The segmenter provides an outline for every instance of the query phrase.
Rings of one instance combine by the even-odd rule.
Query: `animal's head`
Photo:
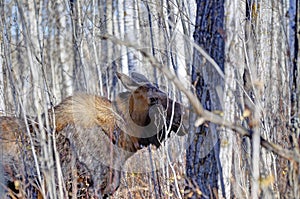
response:
[[[132,78],[124,74],[118,73],[116,74],[124,86],[128,91],[119,94],[115,104],[116,111],[121,118],[122,121],[118,124],[126,133],[139,139],[139,144],[145,146],[152,144],[159,147],[162,141],[169,136],[171,131],[177,133],[181,125],[182,117],[182,112],[180,104],[169,98],[167,94],[162,91],[157,87],[149,82],[143,75],[136,73],[132,73]]]

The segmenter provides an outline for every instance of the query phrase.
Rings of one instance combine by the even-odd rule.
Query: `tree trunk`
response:
[[[4,43],[2,42],[4,38],[3,39],[1,34],[0,39],[1,37],[0,48],[0,113],[2,116],[1,112],[5,112],[5,103],[4,99],[5,95],[4,88],[4,68],[3,70],[4,64],[4,58],[3,60],[4,54]],[[4,28],[3,27],[3,23],[1,15],[0,18],[0,33],[2,33]],[[0,10],[2,12],[4,12],[2,7],[1,5]],[[2,188],[0,188],[0,195],[1,197],[2,189]],[[1,174],[0,177],[2,176]]]
[[[226,58],[225,67],[225,86],[223,92],[219,87],[219,95],[224,101],[221,103],[224,114],[224,118],[233,123],[237,121],[236,120],[240,115],[239,105],[241,100],[240,96],[241,96],[242,91],[236,82],[241,81],[242,74],[245,66],[244,61],[244,55],[242,46],[239,36],[241,28],[241,23],[238,23],[243,20],[245,16],[245,3],[238,0],[225,2],[225,17],[226,15],[225,26],[226,37],[225,46],[225,54]],[[243,151],[240,146],[240,136],[235,136],[235,132],[230,129],[224,128],[220,132],[220,158],[222,169],[222,173],[220,174],[219,187],[219,195],[222,195],[222,190],[220,187],[224,186],[225,198],[244,198],[241,194],[242,191],[239,184],[243,184],[246,188],[246,186],[240,178],[245,174],[240,172],[238,161],[233,161],[236,159],[241,159]]]
[[[202,196],[212,198],[218,198],[218,176],[220,171],[219,154],[219,144],[217,132],[217,126],[213,124],[205,124],[194,130],[194,141],[191,146],[187,149],[187,175],[190,182],[195,182],[202,193]],[[222,34],[224,31],[223,23],[224,19],[224,1],[220,0],[209,1],[197,0],[197,5],[196,26],[194,34],[194,41],[207,52],[217,63],[222,71],[224,71],[224,35]],[[216,88],[219,87],[223,88],[224,86],[223,80],[217,72],[215,68],[202,58],[200,54],[195,50],[192,72],[192,84],[196,85],[197,95],[205,109],[215,111],[221,110],[220,98],[217,94]],[[195,192],[192,198],[198,198],[201,192]],[[224,193],[222,190],[222,194],[224,197]]]
[[[82,91],[87,90],[87,81],[85,72],[84,67],[83,59],[82,55],[83,35],[83,24],[82,9],[81,2],[79,1],[70,1],[72,18],[72,38],[73,52],[74,60],[73,77],[74,87],[75,91]]]
[[[72,72],[69,60],[70,53],[68,53],[66,46],[68,44],[67,40],[68,36],[66,35],[71,34],[71,31],[66,31],[68,30],[67,25],[67,20],[66,18],[67,14],[63,5],[61,4],[55,4],[56,20],[55,25],[56,23],[57,31],[57,45],[58,61],[59,67],[58,65],[57,70],[61,72],[62,84],[63,89],[61,89],[60,93],[63,99],[69,96],[73,93],[73,85],[72,79],[70,75]]]

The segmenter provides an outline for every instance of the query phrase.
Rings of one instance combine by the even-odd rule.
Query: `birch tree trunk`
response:
[[[184,165],[185,156],[178,157],[181,163],[177,165],[164,160],[160,161],[161,170],[132,177],[129,173],[125,179],[126,183],[115,197],[135,197],[137,192],[145,197],[180,198],[180,189],[186,186],[188,191],[184,197],[201,198],[299,198],[299,163],[292,158],[286,159],[262,148],[262,138],[286,149],[296,155],[299,154],[300,120],[300,34],[300,2],[295,0],[267,1],[250,0],[244,1],[198,0],[194,2],[183,0],[157,0],[153,1],[135,0],[98,0],[53,2],[49,1],[5,1],[1,2],[0,44],[0,114],[20,116],[30,115],[37,117],[74,91],[87,92],[112,98],[117,92],[115,74],[116,69],[128,73],[135,71],[142,73],[171,95],[174,99],[183,98],[182,107],[189,106],[183,95],[179,97],[174,94],[174,84],[149,62],[149,58],[133,46],[142,48],[161,63],[177,74],[181,81],[192,78],[192,91],[195,87],[199,99],[204,107],[223,117],[230,122],[241,125],[249,133],[249,137],[239,136],[237,132],[208,122],[197,128],[193,127],[198,116],[191,113],[189,134],[192,144],[186,151],[186,169]],[[52,162],[52,153],[54,148],[53,139],[42,127],[38,129],[39,134],[50,141],[42,144],[41,155],[36,157],[34,164],[39,171],[37,179],[40,183],[42,192],[49,198],[63,198],[67,194],[61,177],[56,183],[57,176],[63,176],[55,169],[61,166]],[[218,64],[217,69],[203,57],[190,40],[192,35],[198,45],[206,51]],[[125,41],[122,45],[100,37],[107,33]],[[155,150],[145,149],[147,155],[152,154]],[[172,152],[172,148],[167,147],[166,156]],[[197,18],[194,12],[197,1]],[[42,184],[44,178],[48,178],[47,183]],[[177,179],[183,179],[187,175],[187,181]]]
[[[287,139],[289,132],[285,125],[288,123],[290,111],[289,103],[282,103],[285,101],[290,101],[290,97],[288,81],[288,73],[289,69],[287,56],[285,51],[287,42],[287,38],[284,32],[287,32],[287,21],[283,14],[287,12],[284,2],[250,2],[247,9],[246,36],[245,45],[246,43],[247,69],[245,73],[249,78],[245,85],[248,94],[251,98],[254,107],[250,108],[254,115],[252,121],[249,121],[250,126],[254,131],[252,143],[253,144],[252,167],[253,177],[252,182],[251,193],[252,197],[279,197],[278,184],[271,186],[271,184],[262,184],[260,180],[273,178],[284,183],[284,178],[283,173],[278,171],[277,165],[284,168],[286,163],[282,162],[279,164],[276,163],[282,159],[277,159],[273,154],[259,147],[255,138],[257,134],[271,141],[276,142],[283,146],[288,147],[289,143]],[[259,121],[260,125],[250,125]]]
[[[83,25],[82,9],[81,2],[79,1],[70,1],[72,16],[72,38],[74,61],[73,75],[74,81],[74,89],[84,91],[82,90],[87,90],[87,81],[85,72],[84,67],[85,67],[83,61],[82,53],[83,37],[83,29],[82,25]]]
[[[60,92],[62,92],[59,97],[62,96],[62,100],[63,99],[69,96],[73,93],[73,89],[72,80],[71,76],[72,72],[69,59],[70,55],[67,50],[66,46],[68,45],[68,40],[67,42],[68,35],[72,34],[72,32],[70,31],[66,31],[68,30],[67,25],[67,21],[66,17],[67,15],[65,7],[61,4],[55,4],[55,9],[57,18],[56,18],[57,36],[57,44],[58,50],[57,48],[58,58],[58,69],[61,73],[62,83],[63,90],[62,88]]]
[[[235,1],[225,1],[225,30],[226,34],[225,51],[226,62],[225,63],[225,82],[224,93],[220,87],[219,90],[219,97],[224,100],[221,103],[224,114],[224,118],[233,123],[236,122],[236,118],[240,118],[240,112],[239,107],[242,98],[238,97],[242,95],[242,89],[238,87],[237,83],[242,81],[243,71],[245,66],[244,61],[243,45],[240,42],[240,37],[243,37],[242,27],[240,22],[245,18],[245,4],[237,0]],[[243,180],[240,178],[244,178],[244,174],[240,172],[239,163],[233,160],[242,159],[242,150],[240,146],[240,137],[236,136],[234,131],[225,128],[220,131],[220,159],[222,171],[220,174],[218,186],[219,188],[219,196],[222,196],[222,182],[224,189],[224,198],[242,198],[242,191],[239,185]]]
[[[0,22],[0,41],[0,115],[2,115],[5,111],[5,104],[4,99],[5,95],[4,86],[4,68],[3,70],[4,64],[4,58],[3,60],[4,54],[4,45],[3,41],[4,39],[2,34],[4,31],[4,25],[2,20],[2,16],[1,15]],[[4,10],[3,7],[1,7],[0,10],[3,14]],[[2,187],[0,191],[0,197],[3,192],[3,191]],[[2,176],[1,174],[0,177]]]
[[[97,35],[101,34],[101,30],[98,28],[96,28],[96,23],[97,24],[101,24],[102,22],[100,16],[101,10],[99,10],[99,6],[98,3],[102,3],[100,1],[92,0],[92,11],[93,9],[92,16],[92,24],[95,24],[95,25],[92,26],[92,30],[91,34],[92,44],[93,54],[95,59],[93,65],[95,66],[97,74],[97,79],[96,77],[97,83],[97,87],[96,91],[98,94],[99,92],[101,96],[104,96],[103,87],[103,83],[101,69],[101,63],[100,65],[101,58],[100,54],[102,53],[101,49],[99,48],[100,42],[97,41]]]

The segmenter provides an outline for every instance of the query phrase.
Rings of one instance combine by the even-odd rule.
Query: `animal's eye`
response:
[[[150,98],[150,105],[154,105],[157,104],[157,98]]]

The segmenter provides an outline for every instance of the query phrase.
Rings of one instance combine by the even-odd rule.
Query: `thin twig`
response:
[[[186,95],[194,109],[195,113],[205,121],[211,122],[216,124],[222,126],[232,129],[238,133],[242,136],[252,137],[252,133],[251,130],[245,128],[240,125],[232,123],[228,121],[224,118],[218,115],[204,109],[197,97],[197,96],[188,89],[184,87],[182,83],[177,77],[171,70],[160,63],[155,57],[150,54],[143,48],[136,44],[124,41],[112,35],[106,34],[101,36],[102,39],[107,39],[111,41],[116,44],[123,45],[127,47],[132,48],[136,50],[142,54],[151,64],[153,66],[160,70],[170,81],[172,81],[177,88]],[[289,160],[293,160],[300,163],[300,155],[290,150],[284,148],[272,142],[266,140],[260,136],[261,145],[268,150],[273,152],[281,157]],[[215,64],[212,58],[199,47],[195,49],[197,49],[211,64]]]

